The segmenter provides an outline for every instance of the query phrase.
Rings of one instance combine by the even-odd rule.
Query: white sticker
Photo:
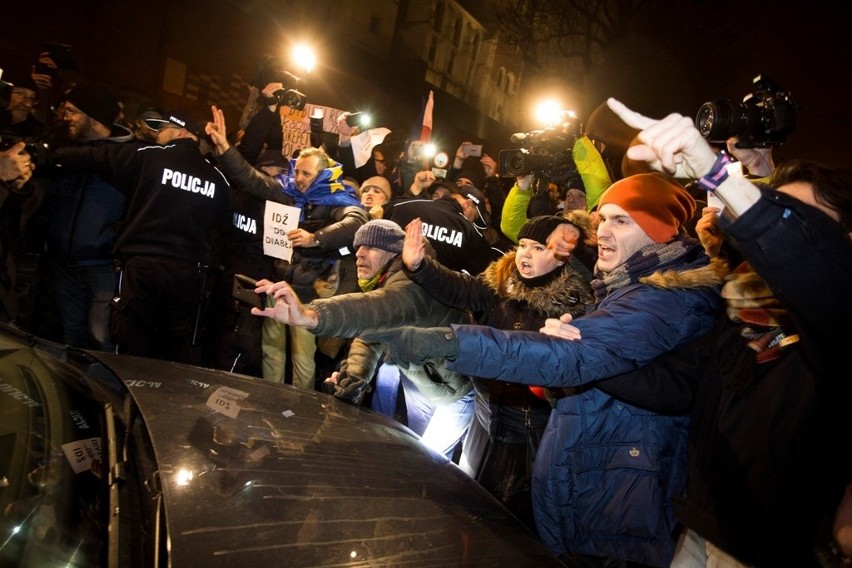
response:
[[[241,410],[239,402],[247,398],[249,393],[226,387],[220,387],[210,395],[205,405],[214,411],[225,415],[231,418],[236,418]]]
[[[95,437],[67,443],[61,446],[66,457],[75,473],[80,473],[86,471],[91,470],[93,462],[101,462],[101,443],[100,438]]]

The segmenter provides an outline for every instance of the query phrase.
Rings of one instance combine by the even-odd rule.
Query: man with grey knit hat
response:
[[[372,390],[370,384],[376,375],[391,380],[400,379],[405,392],[409,427],[422,436],[423,443],[450,458],[456,445],[466,432],[473,415],[473,395],[472,384],[468,377],[437,368],[414,365],[401,367],[402,376],[395,366],[387,363],[380,365],[384,352],[381,344],[364,342],[358,337],[362,332],[403,324],[428,326],[437,321],[450,322],[468,322],[465,312],[450,308],[434,299],[419,286],[408,279],[402,270],[400,255],[406,234],[395,222],[376,218],[361,226],[354,236],[358,282],[361,291],[313,301],[303,306],[292,288],[285,282],[259,281],[257,291],[275,299],[275,304],[263,310],[252,308],[252,314],[273,318],[281,323],[308,328],[313,333],[324,336],[354,338],[347,357],[340,367],[323,385],[323,389],[341,399],[360,404],[366,394]]]

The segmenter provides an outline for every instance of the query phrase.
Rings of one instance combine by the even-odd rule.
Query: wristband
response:
[[[726,166],[733,161],[724,153],[719,153],[713,165],[708,173],[695,182],[698,186],[707,191],[715,191],[729,176]]]

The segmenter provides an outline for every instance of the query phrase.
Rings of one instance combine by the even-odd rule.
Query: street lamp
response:
[[[316,66],[316,57],[312,49],[308,46],[304,44],[299,44],[294,47],[292,54],[293,60],[297,66],[307,74]]]

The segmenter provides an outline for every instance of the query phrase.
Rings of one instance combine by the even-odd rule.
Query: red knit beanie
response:
[[[645,173],[630,176],[616,182],[609,187],[600,198],[599,208],[608,202],[617,205],[624,209],[652,240],[658,243],[668,243],[679,233],[680,229],[694,214],[696,206],[695,201],[683,187],[657,173]]]

